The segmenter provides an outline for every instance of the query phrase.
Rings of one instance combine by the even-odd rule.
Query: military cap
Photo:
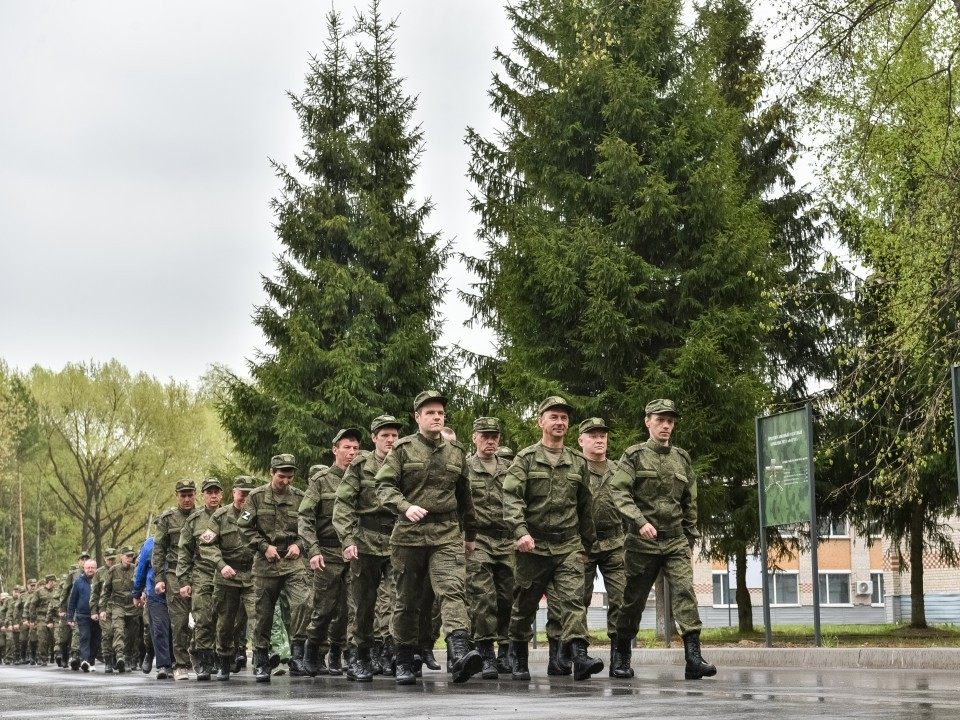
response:
[[[507,446],[500,446],[496,452],[496,456],[507,460],[511,459],[515,457],[515,451],[511,448]]]
[[[27,583],[28,587],[30,585],[36,585],[37,583],[37,579],[33,578],[29,579],[28,579]]]
[[[120,554],[123,555],[135,555],[136,551],[132,547],[128,546],[121,547]]]
[[[104,555],[105,559],[116,557],[117,553],[116,549],[112,547],[107,547],[104,551]]]
[[[175,488],[175,492],[189,492],[196,493],[196,483],[192,480],[186,479],[182,479],[177,481]]]
[[[345,438],[351,438],[357,440],[358,443],[362,441],[362,432],[359,428],[342,428],[333,439],[331,444],[336,445],[341,440]]]
[[[477,417],[473,423],[473,432],[480,432],[501,433],[501,427],[499,419],[494,417]]]
[[[78,556],[78,560],[86,560],[90,558],[90,556],[89,552],[85,550],[81,550]]]
[[[448,399],[437,391],[432,389],[421,392],[417,395],[414,402],[414,411],[418,411],[420,407],[428,402],[438,402],[445,406],[447,405]]]
[[[238,475],[233,480],[233,488],[249,491],[255,488],[258,483],[254,477],[246,475]]]
[[[660,414],[671,414],[679,418],[680,415],[673,400],[667,399],[655,399],[647,404],[645,408],[645,415]]]
[[[598,417],[592,417],[581,422],[579,428],[579,433],[582,434],[596,430],[601,430],[609,432],[610,428],[605,423],[603,419]]]
[[[23,586],[17,585],[13,589],[17,592],[21,592],[21,594],[24,590]]]
[[[399,430],[402,426],[401,422],[391,415],[380,415],[373,420],[370,427],[371,433],[376,433],[381,429],[385,427],[394,427]]]
[[[47,574],[45,577],[44,582],[56,581],[58,577],[54,574]]]
[[[273,456],[271,460],[271,469],[284,469],[291,468],[297,471],[296,459],[293,454],[285,453]]]
[[[219,478],[211,477],[204,480],[201,487],[201,491],[205,492],[212,489],[221,490],[222,492],[222,484]]]
[[[573,409],[571,405],[570,406],[562,396],[550,396],[541,402],[538,408],[538,416],[543,415],[548,410],[555,407],[562,407],[568,414],[572,414]]]

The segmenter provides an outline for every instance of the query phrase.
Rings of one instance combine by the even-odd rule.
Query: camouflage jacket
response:
[[[246,587],[252,584],[252,569],[254,553],[237,524],[243,508],[237,509],[232,504],[218,509],[211,517],[210,522],[218,537],[210,547],[210,554],[215,566],[214,584],[238,587]],[[238,574],[232,578],[224,578],[220,571],[228,565]]]
[[[248,544],[255,552],[253,567],[253,576],[270,577],[279,577],[303,571],[306,566],[305,549],[298,533],[298,510],[304,496],[302,491],[290,485],[283,493],[276,492],[270,482],[252,490],[247,497],[244,508],[237,522]],[[282,558],[294,543],[299,547],[301,554],[297,559],[282,559],[277,562],[268,562],[265,556],[268,546],[274,545]]]
[[[333,524],[334,503],[336,498],[336,490],[345,472],[335,464],[314,475],[298,509],[298,533],[307,558],[322,554],[322,549],[339,548],[340,541]]]
[[[135,616],[141,612],[133,603],[132,591],[135,584],[135,572],[136,568],[134,563],[125,566],[119,559],[114,565],[107,570],[102,590],[101,609],[105,601],[113,617],[128,616]]]
[[[396,522],[396,514],[383,507],[376,493],[375,477],[383,462],[372,452],[358,454],[346,470],[336,492],[333,515],[333,524],[344,548],[355,545],[360,553],[383,557],[390,555],[390,537]]]
[[[153,550],[152,565],[154,569],[155,577],[158,582],[164,580],[167,572],[177,570],[179,547],[180,533],[187,520],[194,510],[185,511],[178,508],[170,508],[158,517]]]
[[[616,461],[606,460],[600,463],[587,460],[590,474],[590,486],[593,497],[594,516],[597,535],[597,540],[588,551],[592,553],[600,553],[622,547],[624,543],[624,520],[614,498],[610,482],[617,467]]]

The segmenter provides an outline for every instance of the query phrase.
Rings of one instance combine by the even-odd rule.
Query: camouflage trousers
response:
[[[626,580],[624,550],[622,546],[617,548],[588,554],[588,558],[584,566],[584,583],[583,602],[585,608],[590,608],[597,571],[602,575],[607,596],[607,616],[606,621],[608,637],[612,637],[617,632],[617,622],[623,601],[623,595]],[[554,609],[549,607],[546,628],[546,633],[549,639],[560,639],[560,622]]]
[[[380,623],[386,622],[388,628],[390,618],[384,616],[392,616],[395,597],[395,585],[389,556],[383,556],[361,553],[349,563],[350,572],[349,595],[353,619],[350,625],[350,643],[359,648],[371,648],[374,641],[378,607],[384,615],[379,618]],[[387,594],[393,598],[381,606],[380,599],[383,594],[381,590],[385,585]]]
[[[191,610],[191,598],[182,598],[179,593],[181,584],[175,572],[171,570],[166,573],[166,589],[165,594],[171,629],[173,658],[176,668],[192,668],[192,663],[190,655],[191,639],[191,631],[189,625],[189,617]]]
[[[4,660],[7,664],[11,664],[18,659],[19,649],[19,631],[7,630],[5,633],[5,651]]]
[[[391,636],[391,628],[393,615],[396,604],[396,588],[395,575],[390,564],[389,581],[385,580],[381,582],[376,598],[373,626],[373,641],[383,641]]]
[[[44,661],[48,661],[53,650],[54,644],[54,629],[52,622],[50,627],[46,624],[39,625],[38,630],[38,663],[41,657]]]
[[[397,599],[392,624],[392,634],[397,643],[416,647],[424,644],[423,624],[422,617],[428,611],[432,616],[433,608],[427,588],[431,588],[440,606],[442,632],[445,637],[458,630],[468,631],[469,623],[465,600],[466,564],[462,541],[430,546],[393,546],[391,560],[396,579]]]
[[[539,607],[541,597],[546,594],[548,605],[556,614],[560,629],[559,639],[563,642],[574,640],[588,640],[586,610],[583,601],[583,563],[579,550],[556,555],[542,555],[529,552],[517,553],[513,602],[510,625],[510,639],[529,642],[533,636],[533,622]]]
[[[325,655],[332,645],[342,648],[346,647],[346,626],[349,612],[347,598],[349,582],[349,565],[343,558],[339,547],[321,547],[325,568],[312,572],[313,608],[306,634],[307,639],[318,646],[321,655]]]
[[[230,585],[223,583],[214,583],[214,614],[216,618],[216,652],[221,657],[232,656],[237,649],[245,647],[247,622],[255,616],[255,605],[254,588],[248,572],[242,585]]]
[[[254,576],[255,615],[253,641],[255,650],[269,651],[274,611],[281,594],[285,593],[290,609],[291,617],[289,634],[291,641],[305,640],[312,609],[312,589],[306,569],[301,568],[292,573],[280,576]]]
[[[211,580],[200,583],[194,583],[191,588],[191,611],[194,619],[193,640],[195,649],[199,651],[212,651],[215,647],[216,618],[214,610],[214,584]]]
[[[67,622],[65,616],[58,619],[55,631],[55,641],[58,648],[65,646],[69,647],[72,639],[72,629]]]
[[[477,538],[475,551],[467,558],[467,595],[469,599],[469,611],[474,641],[503,641],[507,639],[514,592],[514,554],[512,541],[507,547],[480,534]]]
[[[701,629],[702,625],[693,586],[693,577],[690,548],[686,537],[644,540],[636,536],[628,536],[625,547],[626,581],[623,603],[617,624],[617,633],[620,638],[632,638],[637,635],[646,601],[658,575],[662,571],[670,586],[673,616],[682,634]]]
[[[106,619],[98,621],[100,629],[101,639],[101,649],[103,653],[111,653],[112,649],[112,640],[114,631],[113,614],[113,609],[108,607],[106,614]]]
[[[127,607],[113,606],[108,611],[108,616],[112,616],[112,621],[110,625],[111,635],[107,636],[105,628],[101,641],[104,654],[110,653],[117,659],[123,658],[128,660],[136,658],[138,645],[140,640],[139,609],[132,615]]]

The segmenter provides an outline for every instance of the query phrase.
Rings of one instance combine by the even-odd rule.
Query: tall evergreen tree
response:
[[[353,31],[346,33],[336,12],[328,14],[328,37],[322,59],[312,59],[303,95],[290,97],[305,139],[305,150],[295,159],[296,172],[279,163],[274,164],[282,185],[281,197],[272,203],[277,216],[276,233],[286,249],[278,259],[278,277],[263,280],[270,303],[257,309],[255,318],[272,350],[258,354],[250,364],[252,383],[227,372],[219,405],[224,424],[253,466],[265,467],[274,451],[295,452],[306,461],[319,461],[329,453],[330,440],[339,426],[366,426],[372,416],[384,411],[405,418],[415,393],[438,381],[442,367],[436,344],[440,331],[435,299],[443,292],[438,277],[448,252],[438,235],[424,231],[432,204],[411,199],[410,190],[424,141],[421,129],[410,125],[417,102],[403,91],[402,81],[395,75],[393,42],[396,24],[382,18],[378,0],[373,0],[366,15],[358,14]],[[351,38],[359,39],[354,52],[347,48]]]

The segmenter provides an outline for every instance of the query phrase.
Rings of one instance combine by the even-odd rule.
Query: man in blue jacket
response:
[[[73,627],[75,623],[79,634],[79,645],[81,661],[80,668],[85,672],[89,672],[91,667],[95,662],[95,651],[91,639],[93,621],[90,606],[91,584],[92,578],[97,569],[96,561],[88,559],[83,564],[83,572],[74,582],[68,602],[67,615],[68,624]]]
[[[171,642],[170,623],[165,593],[157,593],[155,587],[154,569],[152,565],[152,558],[154,546],[154,538],[149,536],[141,548],[135,574],[133,593],[134,603],[141,607],[145,602],[150,624],[150,633],[153,644],[158,680],[172,679]]]

